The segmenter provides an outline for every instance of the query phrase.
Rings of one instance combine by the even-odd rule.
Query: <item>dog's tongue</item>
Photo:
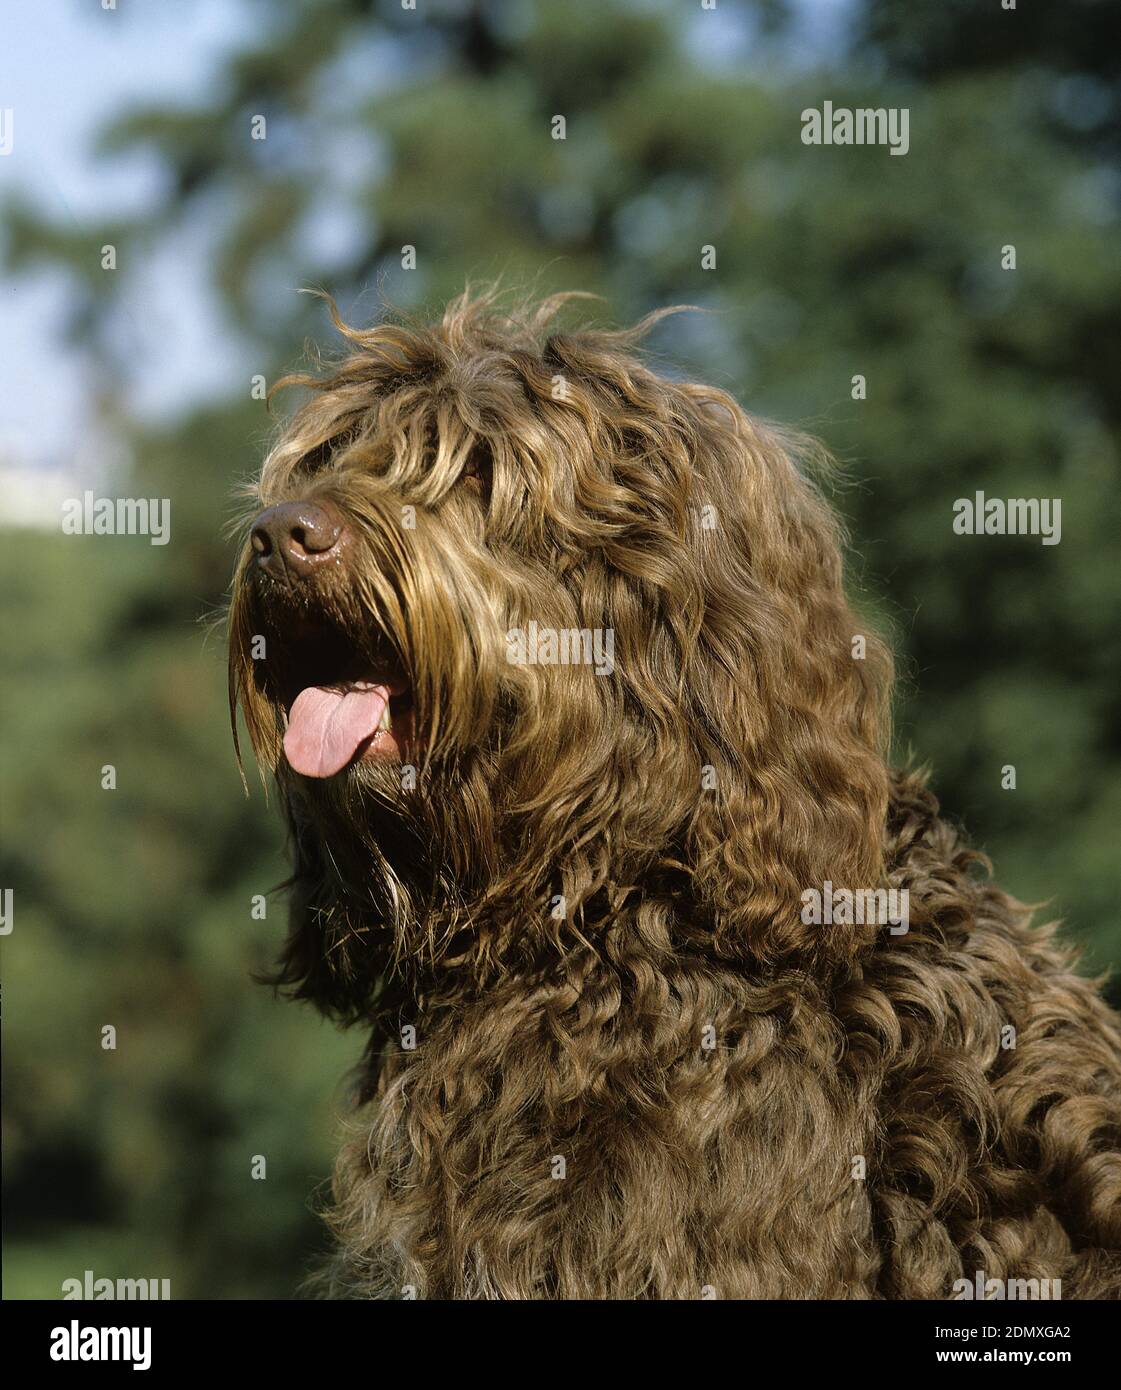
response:
[[[360,685],[343,690],[331,688],[309,687],[300,692],[291,707],[283,746],[289,763],[296,772],[309,777],[328,777],[334,775],[351,761],[360,744],[374,735],[390,695],[386,686]]]

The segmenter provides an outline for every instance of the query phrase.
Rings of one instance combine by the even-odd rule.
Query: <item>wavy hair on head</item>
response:
[[[417,884],[395,883],[391,898],[424,918],[429,961],[470,921],[483,927],[475,947],[493,965],[535,957],[554,925],[546,904],[563,895],[572,928],[593,935],[636,890],[689,901],[678,928],[697,945],[730,959],[846,961],[867,937],[856,927],[826,934],[801,922],[801,893],[825,882],[877,886],[888,785],[884,762],[891,665],[885,646],[856,619],[843,589],[840,526],[818,487],[829,463],[809,441],[749,417],[726,392],[657,376],[637,347],[666,309],[628,330],[555,330],[553,317],[577,295],[557,295],[530,309],[505,308],[494,292],[455,299],[435,326],[394,322],[358,330],[330,311],[350,350],[324,374],[284,379],[311,392],[265,462],[254,506],[300,495],[331,498],[361,522],[365,551],[336,617],[357,640],[373,614],[410,667],[430,729],[430,749],[458,759],[457,795],[440,810],[420,795],[408,807],[415,833],[451,856],[429,874],[420,905]],[[606,680],[582,670],[519,670],[501,662],[502,634],[531,622],[613,634],[614,674]],[[253,743],[288,785],[280,756],[282,722],[245,653],[253,623],[250,587],[241,583],[234,598],[231,650],[231,707],[243,706]],[[315,794],[354,830],[356,810],[351,786]],[[413,533],[400,530],[395,513],[404,502],[427,518]],[[396,936],[413,953],[417,923],[397,917]],[[466,830],[472,836],[468,863],[456,847]]]

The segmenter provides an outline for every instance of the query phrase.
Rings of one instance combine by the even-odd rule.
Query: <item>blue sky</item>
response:
[[[0,106],[14,112],[13,152],[0,159],[0,199],[13,188],[64,224],[82,225],[106,212],[145,209],[159,193],[159,168],[153,160],[94,161],[91,150],[94,135],[108,117],[130,104],[152,99],[192,102],[204,95],[221,53],[237,40],[246,15],[237,0],[196,0],[191,5],[137,4],[122,0],[117,11],[69,2],[11,6],[6,13],[0,64]],[[80,366],[61,341],[66,291],[60,277],[42,272],[0,280],[4,312],[0,319],[5,388],[0,427],[0,464],[62,469],[70,473],[96,472],[105,441],[90,440]],[[144,391],[155,412],[183,403],[184,393],[206,394],[222,385],[229,367],[214,350],[215,334],[197,285],[202,279],[197,259],[170,248],[164,274],[155,266],[136,290],[135,316],[161,321],[174,306],[176,333],[167,335],[167,352]],[[158,381],[174,382],[176,399],[161,398]]]
[[[63,224],[86,225],[104,213],[141,212],[160,197],[160,166],[147,156],[114,161],[93,159],[93,139],[108,117],[151,99],[188,105],[204,100],[225,53],[244,42],[263,13],[251,0],[193,0],[187,5],[148,0],[117,0],[118,9],[104,10],[96,0],[53,0],[8,6],[0,55],[0,106],[14,112],[13,152],[0,158],[0,199],[13,187]],[[95,484],[111,465],[112,443],[91,431],[80,363],[62,341],[66,287],[58,275],[40,272],[0,280],[0,351],[3,355],[5,390],[0,416],[0,468],[31,474],[58,469],[82,485]],[[227,392],[232,373],[245,374],[245,365],[207,293],[205,228],[192,227],[126,283],[128,321],[134,327],[138,361],[148,364],[130,384],[130,406],[157,417],[181,410],[202,398]],[[802,53],[807,56],[830,52],[852,7],[851,0],[804,0]],[[717,65],[750,64],[750,40],[728,5],[715,16],[721,39],[707,55]],[[331,226],[305,229],[316,241],[345,233],[344,219],[334,215]]]

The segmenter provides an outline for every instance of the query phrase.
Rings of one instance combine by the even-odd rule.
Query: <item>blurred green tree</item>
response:
[[[849,482],[837,497],[855,536],[855,579],[903,658],[899,736],[932,763],[943,800],[994,854],[1002,882],[1025,898],[1052,897],[1101,966],[1121,958],[1112,898],[1121,803],[1119,716],[1118,421],[1116,59],[1097,26],[1103,5],[1075,5],[1084,24],[960,5],[853,4],[840,49],[816,38],[821,11],[783,4],[548,3],[431,0],[421,12],[351,0],[262,1],[252,39],[217,72],[207,105],[126,111],[102,135],[103,158],[154,151],[167,175],[163,202],[142,216],[66,231],[25,203],[9,207],[4,226],[9,270],[46,264],[70,277],[72,342],[89,363],[99,413],[131,445],[138,494],[171,498],[176,538],[169,548],[17,534],[0,557],[8,631],[5,882],[19,885],[19,948],[9,945],[5,1132],[11,1292],[48,1295],[82,1269],[171,1277],[176,1296],[283,1296],[318,1237],[301,1204],[330,1163],[332,1086],[354,1046],[250,983],[281,936],[281,903],[254,921],[250,900],[283,877],[277,826],[259,796],[241,800],[228,741],[220,638],[205,644],[198,620],[220,606],[233,558],[223,534],[235,481],[252,471],[270,424],[249,380],[291,366],[305,337],[328,338],[322,307],[292,290],[327,285],[352,319],[372,317],[380,301],[436,308],[470,277],[601,292],[616,320],[685,300],[712,312],[667,321],[651,344],[668,366],[724,384],[751,408],[815,431],[843,461]],[[134,270],[103,276],[90,249],[112,241],[132,268],[196,226],[215,238],[214,284],[247,368],[225,399],[153,431],[127,405],[139,368],[122,288]],[[911,152],[803,146],[800,113],[823,102],[910,109]],[[952,502],[981,488],[988,496],[1062,498],[1063,542],[954,536]],[[269,1180],[246,1187],[252,1155],[269,1157]],[[99,790],[104,763],[118,766],[118,791]],[[103,1024],[117,1024],[118,1051],[100,1050]],[[1001,767],[1017,766],[1018,790],[1001,790]]]

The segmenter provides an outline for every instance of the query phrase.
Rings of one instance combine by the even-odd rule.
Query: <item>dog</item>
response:
[[[639,345],[659,313],[628,330],[556,327],[570,294],[523,307],[465,291],[436,322],[335,323],[347,347],[329,369],[285,379],[309,392],[261,469],[230,605],[230,690],[235,739],[240,708],[259,763],[278,783],[293,853],[290,930],[274,980],[285,991],[370,1034],[327,1212],[333,1252],[312,1291],[331,1297],[590,1299],[949,1299],[983,1279],[1089,1299],[1121,1296],[1121,1036],[1118,1021],[1048,927],[990,881],[987,862],[944,818],[922,772],[888,765],[891,656],[845,597],[842,529],[824,494],[821,451],[801,437],[748,416],[726,392],[657,375]]]

